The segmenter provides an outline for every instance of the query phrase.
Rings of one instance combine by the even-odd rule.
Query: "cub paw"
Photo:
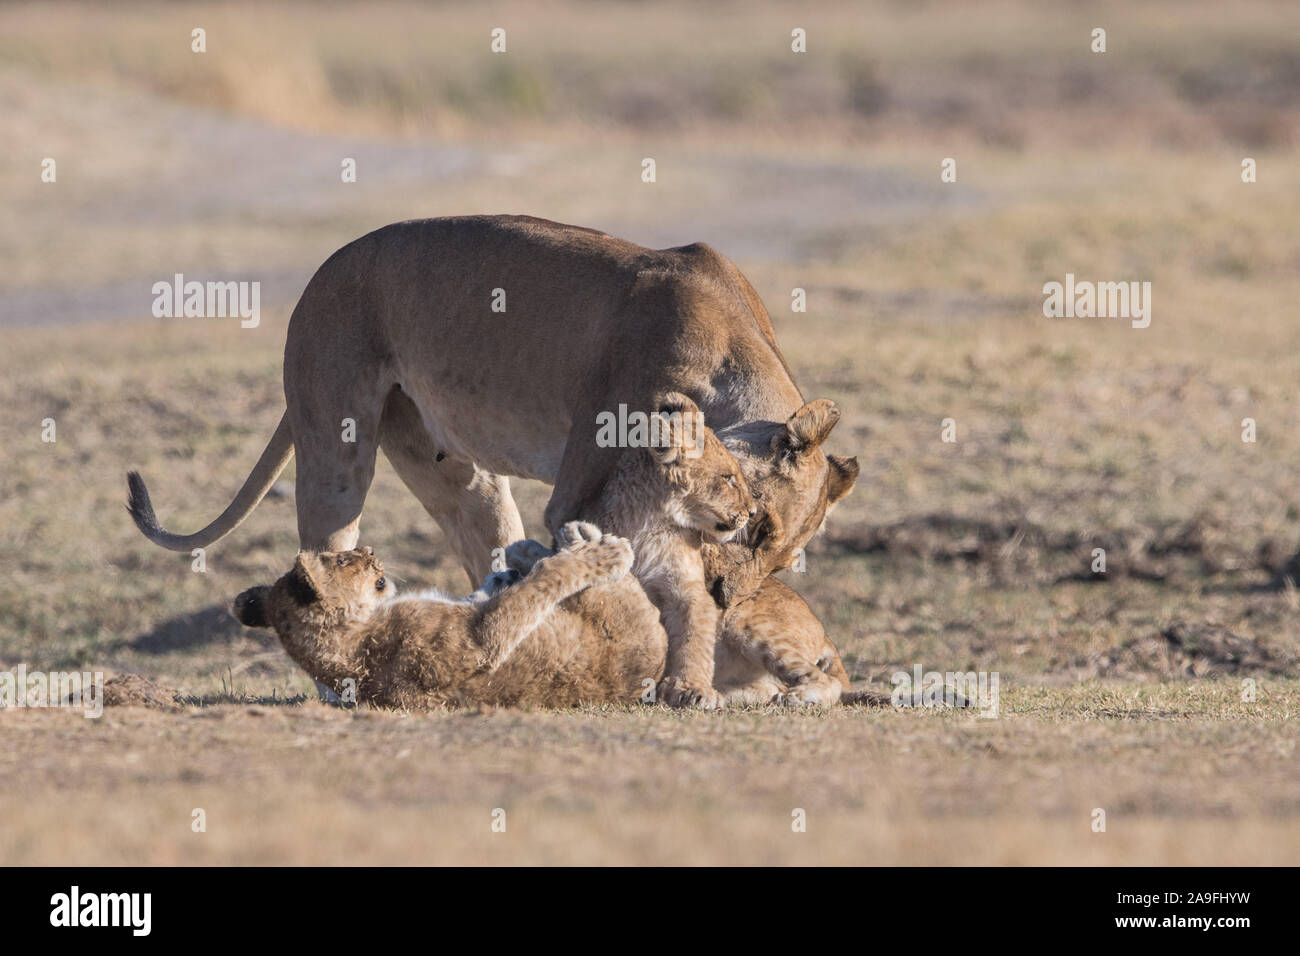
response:
[[[837,680],[823,683],[809,683],[796,686],[774,696],[770,702],[775,705],[794,707],[830,707],[838,703],[842,690]]]
[[[598,541],[587,542],[572,552],[589,561],[593,580],[590,586],[597,586],[615,583],[627,575],[634,563],[634,556],[630,543],[625,539],[610,535],[601,537]]]
[[[528,574],[536,562],[553,554],[552,550],[539,542],[531,539],[526,539],[512,543],[506,548],[505,559],[508,567],[524,575]]]
[[[724,697],[712,687],[700,687],[677,677],[665,677],[660,682],[657,689],[658,700],[675,708],[693,708],[707,710],[719,709],[725,706]]]
[[[602,532],[596,525],[589,522],[571,521],[562,526],[556,534],[557,543],[560,549],[569,549],[577,547],[584,543],[601,541]]]
[[[505,571],[492,573],[487,576],[479,590],[475,592],[474,598],[484,600],[489,599],[509,587],[519,582],[522,578],[522,573],[513,567]]]

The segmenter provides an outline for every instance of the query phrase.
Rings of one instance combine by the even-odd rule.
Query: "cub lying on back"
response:
[[[631,575],[632,553],[627,541],[609,536],[584,537],[566,526],[564,548],[535,565],[527,578],[506,588],[517,572],[494,574],[471,597],[457,601],[432,591],[396,597],[371,549],[300,554],[293,569],[273,585],[246,589],[235,601],[235,614],[246,626],[274,628],[289,655],[312,676],[347,700],[412,709],[455,703],[568,706],[584,702],[633,701],[662,676],[667,640],[657,611]]]

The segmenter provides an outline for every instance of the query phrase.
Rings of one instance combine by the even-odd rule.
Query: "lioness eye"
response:
[[[345,557],[339,556],[337,559],[337,567],[343,567],[346,562]]]
[[[376,581],[375,587],[377,591],[381,591],[385,589],[386,585],[386,579],[382,577]]]

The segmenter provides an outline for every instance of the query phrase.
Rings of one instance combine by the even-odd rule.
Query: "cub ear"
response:
[[[676,413],[681,415],[698,414],[700,410],[697,404],[683,393],[674,391],[656,393],[653,402],[653,406],[657,413],[667,415]]]
[[[703,445],[703,415],[696,403],[681,392],[660,392],[654,397],[650,451],[655,460],[664,465],[677,464],[683,453],[692,458],[691,453]]]
[[[285,578],[286,587],[291,598],[301,607],[318,601],[322,595],[316,578],[322,567],[320,558],[312,552],[300,552],[293,568]]]
[[[271,589],[267,586],[258,586],[246,590],[239,594],[235,599],[232,611],[237,620],[248,627],[266,628],[271,626],[266,605]]]
[[[847,495],[854,485],[860,473],[860,467],[856,457],[847,457],[832,455],[827,455],[829,470],[827,487],[828,497],[828,506],[834,504]]]
[[[840,411],[831,400],[817,399],[804,405],[789,417],[783,429],[774,436],[772,443],[773,450],[781,454],[797,455],[818,447],[824,442],[839,419]]]

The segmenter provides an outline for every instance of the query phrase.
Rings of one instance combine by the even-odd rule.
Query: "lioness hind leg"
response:
[[[363,504],[373,478],[382,408],[392,383],[381,347],[373,338],[354,339],[350,322],[335,318],[342,304],[355,298],[355,288],[334,288],[323,278],[324,268],[309,284],[294,310],[286,340],[284,368],[285,411],[293,438],[296,463],[296,502],[300,547],[307,550],[348,550],[356,547]]]
[[[380,446],[401,479],[443,530],[474,587],[491,572],[495,549],[502,549],[524,537],[523,525],[506,477],[481,470],[474,463],[439,449],[430,435],[417,406],[406,394],[394,389],[385,403],[380,428]]]
[[[300,549],[320,551],[343,551],[355,548],[359,538],[359,524],[364,502],[373,478],[377,451],[378,414],[351,413],[312,416],[313,428],[294,416],[296,467],[295,492]]]

